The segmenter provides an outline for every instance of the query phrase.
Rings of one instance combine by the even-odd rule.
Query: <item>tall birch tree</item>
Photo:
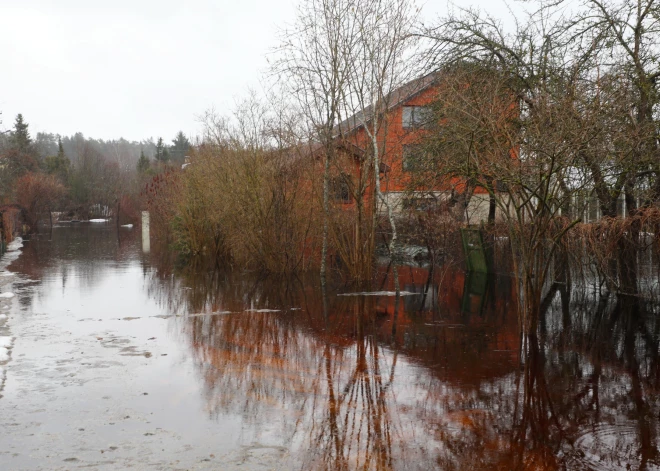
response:
[[[321,266],[321,284],[325,289],[326,279],[328,247],[330,191],[330,164],[336,157],[336,146],[335,142],[337,127],[341,120],[344,107],[345,91],[351,70],[350,65],[357,36],[357,25],[354,19],[354,12],[360,2],[353,0],[304,0],[299,6],[294,27],[283,32],[281,45],[279,49],[280,55],[272,70],[282,77],[284,87],[291,93],[308,122],[310,142],[320,144],[323,155],[323,228]]]
[[[374,176],[374,191],[376,208],[374,212],[374,230],[376,225],[380,207],[386,213],[391,230],[389,249],[391,255],[395,290],[398,296],[400,289],[396,261],[398,252],[398,236],[393,204],[382,191],[380,174],[382,158],[385,154],[388,131],[388,115],[393,97],[391,92],[413,78],[410,62],[411,50],[415,40],[412,32],[417,20],[418,10],[412,0],[367,0],[359,3],[355,10],[356,20],[359,30],[359,44],[353,51],[347,101],[353,105],[356,119],[365,131],[367,152],[372,157],[372,168]]]

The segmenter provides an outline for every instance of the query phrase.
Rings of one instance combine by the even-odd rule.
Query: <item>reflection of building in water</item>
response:
[[[237,313],[180,319],[205,388],[205,400],[211,416],[229,414],[241,417],[246,435],[290,450],[283,468],[314,469],[601,469],[594,465],[596,459],[607,469],[655,467],[659,404],[654,395],[658,382],[657,344],[654,356],[638,334],[657,340],[648,316],[627,312],[610,301],[600,313],[575,309],[571,326],[557,302],[552,303],[544,337],[528,338],[521,358],[513,282],[505,278],[474,281],[459,271],[429,275],[424,269],[406,267],[399,272],[407,291],[426,292],[433,301],[410,301],[403,297],[396,306],[394,297],[329,297],[326,317],[316,283],[285,287],[230,275],[204,275],[203,281],[181,280],[171,291],[192,301],[196,313],[232,311]],[[289,305],[301,309],[278,312],[246,312],[245,308],[285,308]],[[391,289],[386,280],[378,289]]]

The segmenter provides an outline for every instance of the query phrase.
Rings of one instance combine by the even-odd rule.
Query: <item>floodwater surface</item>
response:
[[[386,266],[381,268],[375,296],[353,295],[340,286],[322,296],[316,279],[277,280],[235,270],[177,269],[154,253],[143,253],[138,231],[103,224],[53,228],[53,232],[25,241],[19,256],[0,266],[0,311],[9,317],[0,321],[0,381],[0,470],[138,469],[171,470],[353,470],[449,470],[660,469],[658,449],[660,364],[658,358],[660,329],[657,301],[601,295],[589,289],[571,293],[556,288],[545,301],[539,336],[520,337],[513,282],[508,278],[467,277],[457,268],[400,267],[402,285],[409,294],[395,301]]]

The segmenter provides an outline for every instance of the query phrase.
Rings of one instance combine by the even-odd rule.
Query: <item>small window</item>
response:
[[[423,148],[419,145],[403,145],[403,156],[402,167],[404,172],[415,172],[423,170],[427,164],[426,154]]]
[[[402,124],[404,129],[417,128],[423,128],[428,127],[432,117],[431,109],[429,107],[417,106],[404,106],[402,112]]]
[[[499,192],[508,192],[508,186],[504,181],[500,180],[496,180],[495,189]]]
[[[331,178],[330,183],[330,190],[331,196],[334,201],[346,204],[351,202],[351,198],[349,182],[349,178],[346,174],[342,174]]]

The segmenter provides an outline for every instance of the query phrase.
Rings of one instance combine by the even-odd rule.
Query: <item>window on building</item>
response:
[[[423,148],[419,145],[403,145],[403,159],[402,164],[404,172],[415,172],[423,170],[427,164],[426,159],[426,154]]]
[[[429,126],[432,116],[431,110],[429,107],[421,106],[404,106],[402,113],[402,124],[404,129],[419,128],[423,128]]]
[[[330,188],[331,198],[335,201],[341,203],[351,203],[351,195],[349,181],[349,176],[343,173],[339,175],[331,178],[330,183]]]
[[[496,191],[501,192],[508,192],[508,186],[505,181],[500,180],[496,180],[495,185],[495,187]]]

